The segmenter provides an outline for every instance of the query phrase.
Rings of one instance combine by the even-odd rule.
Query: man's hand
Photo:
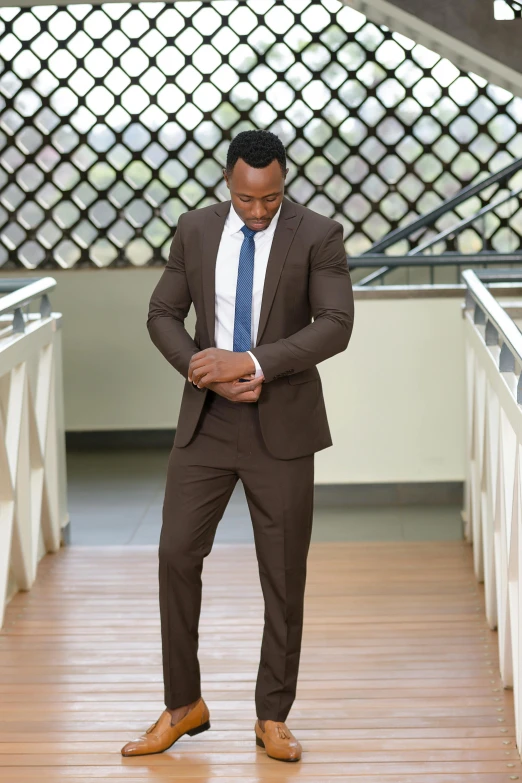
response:
[[[200,388],[209,387],[211,383],[236,381],[255,372],[255,365],[248,352],[236,352],[215,348],[208,348],[193,355],[190,361],[188,375],[188,380]]]
[[[244,382],[235,381],[229,382],[208,383],[208,388],[227,399],[233,402],[257,402],[261,393],[262,385],[264,379],[261,375],[261,377]]]

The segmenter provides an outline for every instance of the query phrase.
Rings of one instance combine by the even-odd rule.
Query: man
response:
[[[165,751],[183,734],[194,735],[210,728],[209,711],[201,695],[198,644],[202,563],[211,550],[216,530],[238,478],[243,483],[251,516],[265,608],[265,620],[256,690],[256,742],[275,760],[298,761],[302,748],[285,723],[295,697],[301,645],[306,566],[312,526],[314,453],[332,445],[317,364],[347,348],[353,325],[353,298],[341,225],[285,198],[286,154],[280,139],[268,131],[239,132],[229,146],[224,174],[231,200],[181,215],[164,272],[151,297],[147,324],[152,341],[166,358],[186,379],[175,439],[169,460],[159,551],[160,609],[166,710],[147,732],[121,749],[124,757]],[[197,318],[194,339],[185,330],[184,321],[193,302]]]

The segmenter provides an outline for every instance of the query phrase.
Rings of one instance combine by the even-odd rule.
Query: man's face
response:
[[[233,207],[246,226],[257,231],[266,229],[277,211],[283,199],[285,179],[288,169],[283,173],[277,159],[264,168],[254,168],[245,163],[243,159],[239,157],[230,176],[223,170],[224,177],[230,191]]]

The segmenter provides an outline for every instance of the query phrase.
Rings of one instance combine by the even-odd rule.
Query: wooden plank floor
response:
[[[462,542],[318,543],[312,546],[309,562],[304,639],[298,697],[287,721],[304,748],[302,763],[286,764],[269,759],[254,743],[254,691],[262,624],[262,603],[254,553],[249,545],[216,545],[204,568],[205,588],[200,639],[203,692],[211,712],[212,730],[193,738],[184,737],[167,753],[144,758],[122,759],[120,747],[151,724],[163,709],[157,586],[157,555],[155,547],[71,548],[43,559],[35,589],[12,600],[0,641],[0,781],[22,783],[100,780],[211,783],[302,780],[308,783],[378,783],[502,783],[522,778],[521,762],[515,745],[512,692],[503,690],[498,672],[496,634],[485,625],[481,588],[473,577],[470,546]]]

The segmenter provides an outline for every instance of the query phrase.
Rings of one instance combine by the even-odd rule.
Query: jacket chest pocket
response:
[[[300,384],[318,380],[318,372],[315,368],[311,368],[300,372],[292,374],[287,377],[288,382],[292,385]]]

